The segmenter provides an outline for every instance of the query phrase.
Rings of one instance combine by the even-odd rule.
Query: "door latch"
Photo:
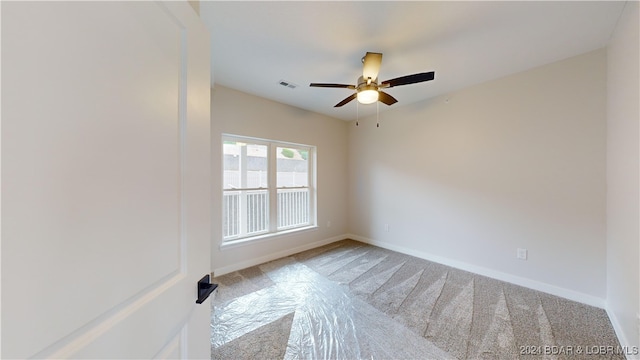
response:
[[[204,302],[210,295],[218,286],[217,284],[210,284],[210,275],[208,274],[198,281],[197,285],[197,289],[198,297],[196,303],[200,304]]]

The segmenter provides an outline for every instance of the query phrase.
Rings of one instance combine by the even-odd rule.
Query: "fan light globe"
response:
[[[378,101],[378,97],[379,95],[377,90],[371,89],[365,89],[367,90],[362,90],[357,93],[357,101],[363,104],[370,104],[375,102]]]

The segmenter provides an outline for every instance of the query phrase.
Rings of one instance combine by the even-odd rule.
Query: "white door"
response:
[[[196,305],[197,281],[210,271],[210,137],[209,124],[210,82],[208,34],[196,14],[186,2],[2,2],[1,114],[2,226],[2,358],[210,358],[209,302]]]

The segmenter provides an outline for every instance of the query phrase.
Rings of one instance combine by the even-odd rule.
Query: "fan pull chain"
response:
[[[376,102],[376,106],[377,110],[376,108],[377,122],[376,127],[379,128],[379,102]]]
[[[357,116],[356,122],[356,126],[359,126],[359,107],[358,102],[356,102]]]

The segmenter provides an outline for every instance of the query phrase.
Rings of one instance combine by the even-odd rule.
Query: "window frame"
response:
[[[270,238],[276,236],[298,232],[317,228],[317,206],[316,165],[317,147],[310,145],[288,142],[223,133],[221,142],[222,162],[222,190],[221,219],[222,223],[221,230],[221,247]],[[224,145],[226,141],[267,146],[267,188],[250,188],[226,189],[224,181],[225,177],[225,156]],[[267,208],[267,230],[259,233],[241,234],[230,237],[225,235],[225,193],[236,191],[256,191],[258,190],[266,190],[268,199]],[[309,152],[307,158],[308,186],[286,186],[278,187],[277,177],[278,173],[277,152],[277,147]],[[280,190],[289,190],[292,189],[308,189],[308,222],[304,224],[285,227],[278,227],[278,194]]]

